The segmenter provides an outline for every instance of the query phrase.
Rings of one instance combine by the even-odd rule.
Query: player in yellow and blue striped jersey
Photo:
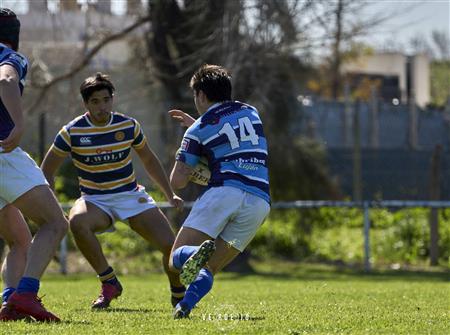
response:
[[[170,281],[172,296],[172,304],[176,304],[184,295],[184,286],[180,284],[178,274],[169,270],[168,263],[171,248],[174,241],[174,235],[166,217],[156,206],[155,202],[137,182],[132,164],[131,153],[132,149],[137,153],[151,179],[156,182],[170,203],[177,208],[182,208],[184,201],[174,193],[158,158],[149,147],[145,136],[138,121],[133,118],[113,111],[114,87],[108,76],[98,73],[83,82],[79,89],[87,112],[65,125],[58,133],[42,164],[42,169],[50,184],[53,184],[55,173],[69,153],[77,170],[81,196],[75,203],[70,212],[69,219],[70,227],[78,247],[96,272],[103,285],[98,299],[91,305],[95,310],[109,307],[111,300],[121,295],[122,287],[115,274],[105,257],[100,244],[95,234],[114,230],[114,224],[116,220],[128,221],[130,227],[148,241],[154,244],[163,254],[163,264]]]

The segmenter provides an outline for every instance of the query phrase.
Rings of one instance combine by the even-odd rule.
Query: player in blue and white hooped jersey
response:
[[[65,219],[62,211],[43,174],[31,157],[18,146],[25,128],[21,99],[28,67],[28,60],[18,52],[20,22],[10,9],[0,8],[0,236],[5,239],[10,248],[2,267],[3,288],[2,297],[3,302],[0,312],[0,321],[11,321],[31,317],[39,321],[59,321],[58,317],[45,309],[37,295],[39,289],[41,276],[54,255],[61,240],[67,232],[68,223]],[[30,232],[22,214],[37,224],[39,228],[32,240]]]
[[[174,189],[184,188],[189,181],[193,169],[198,163],[201,157],[206,157],[211,175],[206,191],[198,198],[177,236],[171,255],[171,266],[180,271],[181,282],[188,286],[185,297],[174,309],[174,318],[187,317],[192,309],[212,288],[213,276],[234,259],[251,241],[270,210],[270,202],[267,160],[267,144],[260,117],[256,108],[241,102],[231,100],[231,78],[227,70],[217,65],[204,65],[195,72],[190,83],[194,96],[194,102],[200,117],[196,120],[179,110],[171,110],[169,114],[189,127],[185,133],[171,175],[171,184]]]
[[[114,87],[108,76],[98,73],[84,81],[80,87],[80,92],[87,111],[64,126],[57,135],[42,164],[42,170],[52,186],[57,170],[69,154],[77,170],[81,195],[72,208],[69,217],[70,227],[78,247],[97,274],[102,284],[100,295],[92,305],[95,310],[109,307],[111,300],[121,295],[122,287],[113,269],[106,260],[100,244],[95,234],[114,230],[114,224],[116,220],[128,221],[130,227],[163,253],[163,265],[169,278],[172,294],[172,304],[175,305],[184,295],[185,287],[180,284],[178,274],[169,269],[168,261],[174,240],[174,236],[167,219],[156,205],[154,200],[147,194],[143,186],[138,185],[134,172],[131,156],[132,149],[138,154],[148,174],[158,185],[170,203],[177,208],[182,208],[184,201],[174,193],[159,160],[150,148],[138,121],[133,118],[113,111]]]

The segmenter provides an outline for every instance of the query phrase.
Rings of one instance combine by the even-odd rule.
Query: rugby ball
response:
[[[208,166],[206,158],[202,157],[201,157],[199,161],[195,167],[193,169],[189,178],[190,181],[197,184],[202,185],[207,185],[210,179],[211,175],[211,173]]]

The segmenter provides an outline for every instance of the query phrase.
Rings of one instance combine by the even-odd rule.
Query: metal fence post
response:
[[[364,269],[367,273],[371,271],[370,252],[370,227],[369,206],[369,202],[364,200],[363,205],[364,229]]]

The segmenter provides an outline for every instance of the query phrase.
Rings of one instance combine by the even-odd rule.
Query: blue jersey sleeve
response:
[[[201,142],[196,133],[197,128],[199,124],[196,122],[187,130],[182,140],[180,148],[176,157],[176,160],[184,163],[192,167],[196,166],[202,154]]]
[[[0,65],[4,65],[7,64],[13,66],[17,72],[21,81],[24,79],[26,75],[28,66],[28,62],[26,58],[18,53],[11,53],[1,61]]]

